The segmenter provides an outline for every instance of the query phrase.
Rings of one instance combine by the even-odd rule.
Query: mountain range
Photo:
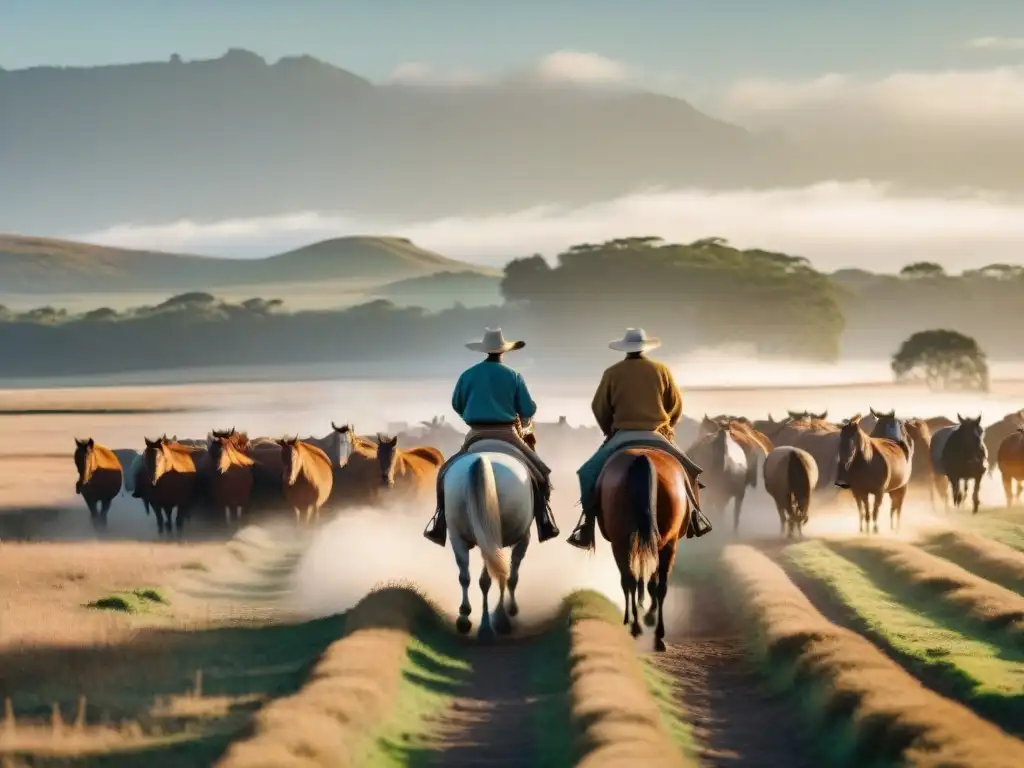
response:
[[[499,271],[451,259],[418,247],[404,238],[376,237],[345,237],[322,241],[287,252],[257,259],[236,259],[124,249],[56,239],[0,235],[0,290],[7,293],[110,293],[140,291],[170,292],[246,286],[339,283],[344,282],[383,286],[386,293],[392,284],[398,293],[408,293],[418,279],[437,274],[467,274],[490,277],[492,283]]]
[[[680,98],[637,90],[542,86],[512,81],[477,87],[448,88],[381,85],[309,56],[283,58],[272,65],[253,52],[234,48],[218,59],[185,62],[176,56],[167,61],[85,68],[40,67],[0,72],[0,230],[30,233],[91,232],[118,224],[253,217],[311,210],[348,211],[354,215],[402,220],[504,212],[544,204],[584,204],[647,188],[690,186],[712,189],[793,185],[829,179],[879,178],[920,185],[1024,186],[1024,178],[1006,160],[1006,144],[995,145],[966,136],[899,134],[871,125],[831,136],[797,140],[782,132],[756,133],[705,115]],[[1020,150],[1020,136],[1010,142]]]

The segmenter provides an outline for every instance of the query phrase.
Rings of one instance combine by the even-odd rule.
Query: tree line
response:
[[[462,342],[478,337],[483,327],[501,325],[509,336],[527,338],[530,357],[559,360],[563,366],[607,362],[606,340],[620,336],[625,326],[641,326],[664,339],[667,356],[704,346],[741,345],[763,354],[831,361],[840,355],[889,356],[911,334],[931,328],[950,328],[978,339],[991,357],[1020,355],[1020,341],[1008,330],[1024,321],[1024,270],[1001,264],[954,277],[929,262],[910,263],[899,275],[880,275],[855,269],[823,274],[802,257],[758,249],[737,249],[721,238],[706,238],[687,244],[667,243],[657,237],[632,237],[570,247],[551,263],[539,255],[514,260],[507,265],[500,285],[504,305],[430,311],[379,300],[343,310],[290,312],[277,300],[258,297],[239,303],[224,302],[207,293],[180,294],[160,304],[120,312],[104,307],[77,316],[49,306],[18,314],[0,306],[0,376],[40,376],[216,365],[357,362],[447,357],[461,349]]]

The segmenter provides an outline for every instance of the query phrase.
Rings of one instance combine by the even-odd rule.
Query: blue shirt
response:
[[[523,377],[517,372],[503,363],[482,361],[462,373],[456,384],[452,398],[452,408],[467,424],[482,423],[513,423],[518,415],[524,424],[536,414],[536,405],[531,396]]]

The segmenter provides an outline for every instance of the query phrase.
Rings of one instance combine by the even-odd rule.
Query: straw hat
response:
[[[648,336],[643,328],[627,328],[625,333],[622,339],[609,342],[609,348],[619,351],[629,353],[641,352],[653,349],[661,346],[661,341],[658,337]]]
[[[478,352],[489,354],[498,354],[521,349],[525,346],[525,342],[520,340],[510,341],[505,340],[501,328],[492,329],[486,328],[481,342],[470,342],[465,345],[468,349]]]

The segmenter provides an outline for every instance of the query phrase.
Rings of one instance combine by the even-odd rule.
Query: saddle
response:
[[[538,485],[547,484],[550,471],[540,460],[536,453],[523,451],[521,447],[510,437],[507,431],[500,431],[478,430],[478,434],[474,435],[464,443],[462,453],[493,452],[511,456],[523,462],[530,472],[533,482]]]

